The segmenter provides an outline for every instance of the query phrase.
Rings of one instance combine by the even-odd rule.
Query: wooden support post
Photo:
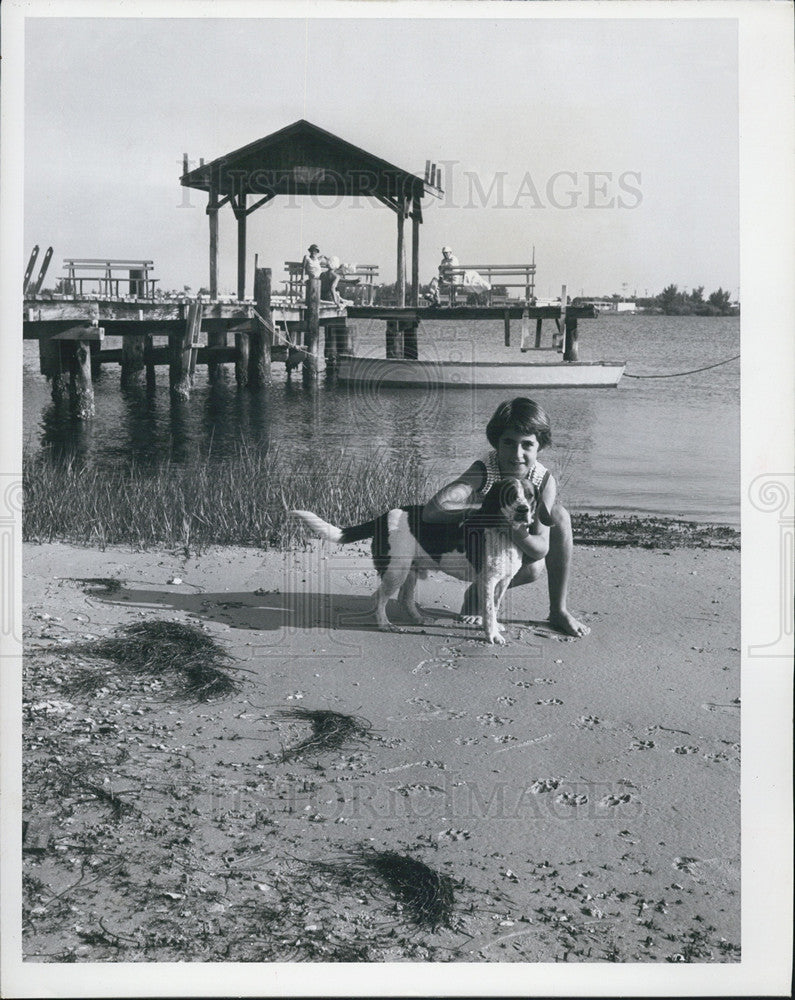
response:
[[[542,340],[542,318],[538,317],[536,320],[535,347],[540,349]]]
[[[558,341],[557,345],[559,352],[565,349],[565,325],[567,305],[567,285],[562,285],[561,297],[560,318],[557,324],[558,332]]]
[[[405,204],[404,197],[401,195],[398,200],[397,223],[397,307],[405,307],[405,257],[404,234],[404,221],[405,213],[404,208]]]
[[[97,382],[102,376],[102,365],[100,357],[100,353],[101,343],[94,341],[89,341],[91,352],[90,361],[92,381]]]
[[[169,335],[170,362],[170,386],[172,395],[179,398],[188,399],[190,395],[191,383],[190,368],[192,351],[194,342],[198,342],[198,335],[201,327],[202,305],[197,301],[189,304],[185,327],[182,332]]]
[[[249,371],[249,384],[256,389],[271,382],[271,356],[273,323],[271,308],[271,269],[256,267],[254,279],[254,295],[256,303],[256,331],[250,335]]]
[[[246,194],[241,192],[238,199],[237,224],[237,299],[242,301],[245,297],[246,271]]]
[[[145,369],[144,354],[145,345],[144,338],[138,335],[131,334],[123,336],[122,343],[121,386],[130,386],[141,381]]]
[[[69,343],[70,363],[70,400],[73,416],[77,419],[89,419],[95,415],[95,405],[93,387],[91,378],[90,345],[88,341],[77,340]]]
[[[415,360],[418,358],[418,339],[417,337],[418,323],[415,322],[405,323],[403,330],[403,358]]]
[[[209,202],[207,211],[209,218],[209,287],[211,300],[216,301],[218,293],[218,189],[215,181],[212,180],[209,193]]]
[[[154,390],[156,383],[156,368],[152,358],[152,353],[154,349],[153,335],[146,335],[142,338],[144,342],[144,355],[146,371],[146,384],[148,390]]]
[[[338,331],[341,325],[336,322],[324,324],[324,347],[325,369],[327,374],[332,374],[336,368],[338,359]]]
[[[386,357],[389,359],[399,359],[403,357],[403,333],[399,321],[395,319],[388,319],[386,322]]]
[[[40,365],[40,371],[50,379],[52,400],[59,405],[64,399],[67,388],[68,369],[62,354],[61,343],[42,336],[39,341]]]
[[[346,324],[338,329],[338,352],[339,356],[351,356],[355,354],[356,327],[352,324]]]
[[[503,318],[504,320],[504,343],[506,347],[510,346],[510,314],[508,310],[504,310]]]
[[[418,200],[415,198],[414,209],[414,214],[412,218],[412,264],[411,283],[412,287],[411,296],[411,305],[417,307],[419,303],[419,228],[420,224],[419,215],[419,207]]]
[[[223,364],[216,361],[210,361],[208,364],[208,380],[212,383],[222,380],[225,375],[225,370]],[[208,347],[227,347],[227,337],[226,333],[222,331],[208,333]]]
[[[236,352],[235,359],[235,372],[237,385],[241,388],[245,388],[248,384],[249,377],[250,357],[250,341],[248,333],[235,333],[235,346]]]
[[[308,385],[316,381],[318,374],[319,311],[320,295],[320,278],[309,277],[306,284],[305,348],[305,355],[302,370],[302,377],[304,385]]]
[[[565,317],[565,328],[564,351],[563,360],[572,362],[577,361],[579,357],[578,350],[578,333],[577,326],[578,322],[577,317],[567,313]]]

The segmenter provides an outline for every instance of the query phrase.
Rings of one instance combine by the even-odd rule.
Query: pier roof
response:
[[[219,197],[235,202],[242,195],[254,195],[268,200],[277,195],[371,196],[398,212],[402,202],[404,214],[412,217],[421,211],[419,202],[426,190],[426,180],[352,144],[302,118],[282,129],[184,173],[181,178],[181,185],[210,192],[213,188]]]

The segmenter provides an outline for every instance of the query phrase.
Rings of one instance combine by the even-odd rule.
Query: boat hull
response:
[[[372,358],[350,356],[339,358],[338,381],[349,383],[368,383],[386,387],[455,388],[467,388],[616,387],[624,370],[625,362],[565,362],[545,363],[523,362],[459,362]]]

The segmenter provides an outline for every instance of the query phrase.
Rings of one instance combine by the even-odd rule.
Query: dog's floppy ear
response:
[[[491,487],[485,497],[479,513],[486,515],[499,515],[502,507],[502,501],[501,490],[504,485],[503,481],[496,481]]]

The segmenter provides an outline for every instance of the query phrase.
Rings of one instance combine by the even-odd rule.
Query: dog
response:
[[[425,620],[416,605],[415,593],[417,577],[425,578],[430,570],[441,570],[456,578],[476,583],[486,640],[490,643],[505,644],[497,613],[505,591],[522,563],[522,554],[511,539],[510,529],[519,525],[532,526],[538,502],[535,489],[527,482],[512,478],[499,480],[490,489],[481,508],[461,524],[428,523],[422,520],[423,505],[411,505],[390,510],[370,521],[341,529],[302,509],[290,511],[316,535],[334,542],[345,544],[372,538],[373,561],[380,578],[375,610],[377,624],[382,630],[403,631],[390,623],[386,613],[387,602],[396,596],[413,624],[423,624]]]

